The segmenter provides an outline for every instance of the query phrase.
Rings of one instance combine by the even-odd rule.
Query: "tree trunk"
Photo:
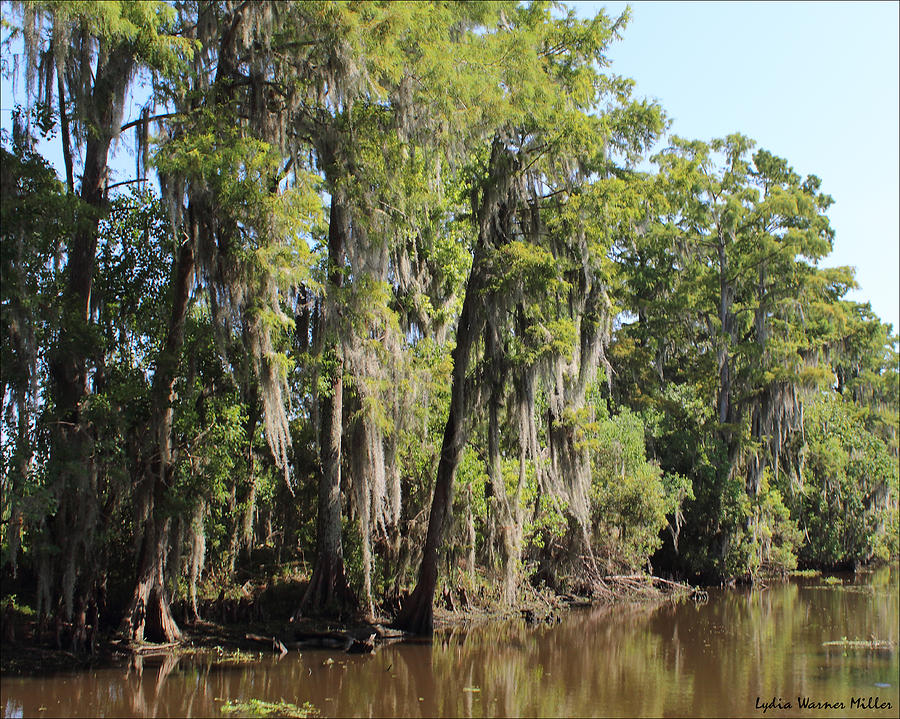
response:
[[[501,217],[509,218],[513,190],[511,181],[516,172],[516,158],[509,154],[505,142],[495,137],[489,167],[489,176],[477,211],[478,231],[472,266],[467,284],[452,357],[453,363],[450,405],[443,438],[425,544],[416,587],[403,604],[393,626],[420,635],[433,635],[433,601],[437,583],[439,554],[447,521],[452,505],[452,487],[458,462],[467,438],[466,413],[469,407],[469,390],[466,377],[475,344],[487,321],[481,308],[488,245],[494,236],[506,237],[508,228],[496,226]]]
[[[52,438],[51,454],[57,476],[58,508],[47,524],[51,545],[63,549],[58,560],[48,557],[49,581],[61,576],[62,599],[66,618],[72,618],[75,585],[85,572],[91,574],[97,571],[93,545],[94,525],[98,502],[92,440],[81,421],[80,408],[88,392],[88,359],[94,351],[89,344],[92,282],[95,269],[99,225],[105,200],[104,193],[110,145],[119,123],[118,105],[127,85],[133,60],[127,48],[119,47],[99,61],[92,96],[80,195],[83,204],[75,231],[67,248],[66,281],[62,299],[63,313],[58,340],[50,359],[49,370],[57,420]],[[90,585],[90,576],[82,583]]]
[[[324,322],[334,364],[330,369],[330,393],[326,396],[320,396],[320,459],[322,471],[318,489],[317,538],[316,565],[298,613],[335,616],[341,616],[356,607],[356,600],[347,581],[343,559],[341,511],[341,462],[343,414],[343,355],[338,337],[338,299],[333,294],[342,288],[345,251],[349,230],[347,211],[337,190],[332,196],[329,227],[329,288],[333,290],[331,298],[326,298]]]
[[[249,483],[249,488],[246,508],[242,518],[241,537],[243,546],[248,552],[252,549],[254,541],[254,522],[256,515],[257,478],[255,472],[255,457],[253,449],[254,438],[260,417],[258,390],[259,384],[255,381],[251,381],[247,403],[248,407],[248,416],[245,430],[247,441],[247,475]]]
[[[130,641],[140,642],[146,639],[157,641],[172,642],[179,641],[182,634],[171,612],[168,594],[165,587],[164,574],[168,550],[170,519],[160,519],[154,506],[144,525],[144,535],[141,552],[141,564],[137,582],[132,598],[125,613],[122,630],[125,637]]]
[[[61,326],[59,348],[52,368],[60,416],[77,419],[78,405],[86,390],[86,347],[81,334],[90,319],[91,294],[101,210],[105,203],[104,190],[107,173],[109,148],[118,127],[117,105],[124,90],[133,60],[125,50],[119,49],[110,54],[102,70],[98,70],[92,97],[92,113],[95,126],[89,129],[86,145],[80,197],[86,208],[68,248],[67,277],[64,292],[64,305],[68,315]],[[64,135],[64,145],[69,143]]]
[[[65,94],[65,85],[63,75],[64,68],[61,64],[57,69],[58,101],[60,120],[60,131],[64,161],[66,173],[67,190],[70,195],[74,195],[74,176],[73,163],[70,138],[71,136],[68,115],[66,111]]]
[[[437,586],[438,562],[438,552],[443,542],[445,525],[452,505],[453,483],[460,454],[466,442],[465,415],[467,407],[466,376],[473,345],[480,332],[481,318],[476,319],[476,303],[481,301],[473,278],[468,284],[456,334],[456,346],[453,350],[453,382],[450,392],[450,412],[447,417],[432,501],[418,581],[414,590],[405,601],[395,622],[395,626],[415,634],[430,635],[434,632],[434,593]],[[481,268],[472,267],[473,274]]]
[[[496,385],[492,388],[489,403],[488,440],[488,465],[489,479],[492,489],[492,494],[489,506],[491,513],[490,521],[496,526],[501,541],[500,562],[499,570],[502,582],[502,600],[510,603],[515,594],[516,568],[518,557],[516,537],[517,528],[502,472],[500,445],[500,420],[499,415],[500,385]]]
[[[732,350],[736,345],[735,315],[733,309],[735,290],[733,283],[729,278],[729,261],[726,241],[723,231],[719,228],[718,235],[717,251],[719,282],[719,302],[718,313],[722,336],[719,340],[717,355],[719,378],[717,410],[721,435],[728,452],[729,473],[735,468],[740,448],[740,438],[735,426],[742,420],[743,408],[735,405]]]
[[[720,235],[717,249],[719,280],[720,289],[718,314],[722,335],[720,339],[717,359],[719,370],[718,404],[717,409],[720,424],[725,424],[731,421],[731,382],[729,349],[732,341],[733,321],[731,314],[731,306],[733,290],[728,281],[728,260],[724,238]]]
[[[770,381],[753,399],[751,409],[751,437],[755,446],[749,459],[746,486],[748,496],[755,497],[759,492],[763,473],[767,462],[766,451],[772,444],[772,426],[773,413],[772,398],[773,386]],[[768,336],[767,318],[768,304],[766,300],[766,263],[762,262],[759,268],[757,290],[757,307],[754,313],[754,328],[759,354],[757,361],[763,366],[767,364],[766,355]]]
[[[340,616],[350,609],[355,608],[355,599],[347,581],[343,562],[341,510],[341,469],[340,465],[342,422],[342,361],[337,359],[331,384],[331,397],[323,398],[321,413],[321,455],[322,473],[318,491],[317,546],[316,566],[301,605],[302,612],[308,614]]]
[[[466,376],[473,348],[484,324],[484,319],[477,307],[481,301],[481,252],[477,251],[467,287],[457,331],[456,344],[452,354],[453,365],[450,406],[443,439],[425,544],[416,587],[403,604],[393,626],[420,635],[431,635],[433,631],[433,603],[438,573],[439,551],[442,545],[445,527],[452,503],[452,485],[461,452],[466,442],[466,427],[465,414],[468,407]]]
[[[194,248],[198,231],[199,213],[190,205],[189,210],[190,236],[184,240],[179,250],[174,273],[172,306],[165,344],[158,359],[153,384],[154,411],[151,435],[155,440],[157,453],[146,478],[152,488],[148,515],[143,527],[137,584],[123,618],[123,632],[130,640],[143,641],[147,629],[154,638],[162,637],[167,641],[178,641],[181,633],[170,611],[168,595],[165,588],[164,573],[168,547],[170,519],[166,514],[164,499],[170,486],[172,466],[172,437],[174,386],[180,361],[184,335],[184,324],[188,308],[195,261]]]
[[[197,593],[197,589],[205,560],[206,546],[205,530],[203,525],[206,512],[206,504],[202,500],[195,510],[191,525],[190,585],[189,589],[191,618],[194,623],[200,621],[199,607]]]

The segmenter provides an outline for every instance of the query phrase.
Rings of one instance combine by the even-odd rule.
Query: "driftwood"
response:
[[[165,654],[182,645],[180,642],[172,642],[168,643],[154,644],[146,643],[122,643],[119,645],[120,649],[134,655],[146,656],[157,654]]]
[[[641,599],[660,599],[684,595],[693,596],[698,590],[687,584],[677,582],[650,575],[638,574],[631,575],[616,575],[593,578],[592,587],[594,596],[602,600],[613,600],[621,598],[625,595]]]
[[[251,633],[245,634],[245,639],[269,646],[276,652],[282,655],[282,656],[288,652],[288,649],[284,643],[276,637],[268,637]]]
[[[268,637],[256,634],[246,634],[245,639],[269,646],[275,651],[284,654],[289,650],[299,650],[317,648],[322,648],[340,650],[349,653],[372,653],[375,648],[375,639],[377,634],[373,632],[368,637],[361,639],[346,632],[332,631],[323,632],[313,631],[293,632],[293,637],[281,636]]]
[[[401,630],[379,624],[375,624],[374,627],[379,644],[405,640],[410,638],[410,634]]]

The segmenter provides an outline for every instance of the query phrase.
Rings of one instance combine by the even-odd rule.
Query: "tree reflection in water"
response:
[[[244,665],[216,665],[210,657],[156,657],[137,659],[121,669],[26,679],[4,678],[0,706],[3,716],[162,716],[219,716],[225,700],[312,703],[325,716],[663,716],[743,716],[756,714],[756,698],[782,697],[796,706],[779,716],[802,715],[795,702],[798,694],[825,702],[877,695],[893,704],[883,715],[895,716],[898,705],[898,575],[896,567],[845,579],[844,585],[825,585],[819,577],[751,590],[710,590],[709,602],[609,607],[569,612],[558,625],[532,627],[519,620],[491,622],[437,633],[433,644],[398,644],[380,647],[374,655],[349,655],[318,650],[277,658],[270,655]],[[866,639],[874,635],[892,646],[875,650],[822,646],[824,642],[844,637]]]

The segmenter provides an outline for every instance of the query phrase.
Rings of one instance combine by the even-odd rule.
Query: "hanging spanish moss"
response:
[[[764,390],[751,412],[751,438],[761,445],[751,451],[748,462],[748,491],[754,495],[759,492],[763,472],[766,466],[770,466],[776,479],[780,470],[782,450],[789,436],[802,430],[803,416],[803,406],[798,395],[798,388],[794,383],[778,382],[771,385]]]

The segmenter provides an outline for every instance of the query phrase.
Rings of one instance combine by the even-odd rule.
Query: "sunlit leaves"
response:
[[[896,525],[896,507],[898,488],[898,470],[896,462],[883,442],[865,429],[859,409],[837,395],[822,395],[808,406],[804,422],[806,453],[800,485],[794,484],[785,490],[786,499],[807,537],[799,555],[804,561],[818,565],[834,566],[868,560],[875,556],[886,558],[891,550],[896,551],[896,537],[891,537],[890,528]]]

